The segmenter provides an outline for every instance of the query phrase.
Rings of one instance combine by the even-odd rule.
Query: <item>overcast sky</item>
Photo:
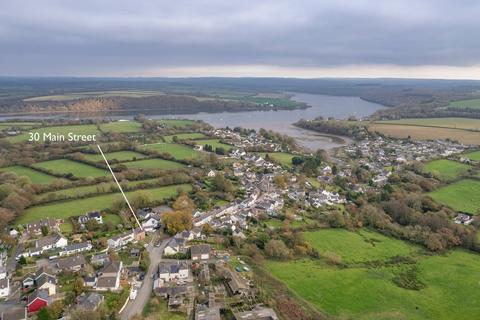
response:
[[[386,77],[467,78],[480,79],[480,1],[472,0],[449,1],[439,0],[398,1],[392,0],[294,0],[188,1],[138,0],[132,1],[110,0],[31,0],[2,0],[0,7],[0,75],[14,75],[131,76],[211,76]]]

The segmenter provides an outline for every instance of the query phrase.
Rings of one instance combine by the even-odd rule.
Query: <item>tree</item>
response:
[[[131,201],[131,203],[132,207],[137,209],[144,208],[149,206],[151,201],[148,195],[144,192],[137,192]]]
[[[51,316],[49,311],[48,308],[45,307],[41,309],[40,310],[37,315],[38,320],[53,320],[52,316]]]
[[[15,217],[14,213],[10,210],[5,208],[1,208],[0,206],[0,229],[4,229]]]
[[[206,235],[207,236],[209,236],[212,232],[213,230],[211,226],[209,226],[211,225],[207,223],[202,226],[202,233]]]
[[[192,214],[185,211],[175,211],[171,212],[168,212],[163,215],[162,219],[165,226],[167,232],[172,235],[181,232],[185,230],[189,230],[193,227],[193,223]]]
[[[273,258],[283,259],[287,259],[290,255],[290,251],[282,240],[270,240],[267,244],[265,248],[265,251],[267,255]]]
[[[77,296],[81,294],[84,290],[84,283],[83,279],[79,277],[79,278],[76,279],[74,283],[74,290]]]
[[[27,260],[26,260],[25,256],[21,255],[18,261],[18,263],[21,265],[25,265],[27,264]]]

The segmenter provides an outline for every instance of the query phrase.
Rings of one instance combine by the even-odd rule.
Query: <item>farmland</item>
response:
[[[283,165],[290,167],[292,166],[292,159],[294,156],[293,154],[282,152],[260,152],[262,153],[257,153],[264,158],[265,158],[266,154],[268,154],[270,158]]]
[[[125,161],[129,161],[138,159],[142,159],[146,157],[145,155],[137,152],[131,151],[117,151],[119,152],[106,153],[105,156],[107,160],[111,161],[115,160],[119,162]],[[101,154],[84,154],[85,159],[92,162],[104,162],[103,158]]]
[[[445,139],[455,140],[465,144],[480,145],[480,132],[477,132],[459,129],[445,128],[427,127],[407,125],[396,125],[377,123],[373,123],[368,126],[368,130],[371,132],[378,132],[390,137],[399,138],[407,138],[409,137],[416,140],[428,140]]]
[[[45,217],[58,218],[62,218],[64,219],[69,217],[83,214],[89,211],[109,209],[116,200],[121,200],[122,198],[121,193],[116,193],[69,201],[64,201],[48,205],[32,207],[26,210],[18,220],[17,223],[26,223],[39,220]],[[150,189],[138,190],[124,193],[130,199],[139,193],[147,195],[150,199],[158,201],[172,197],[177,194],[177,189],[180,188],[186,191],[191,191],[191,185],[187,184],[183,184],[179,185],[175,185]]]
[[[465,179],[438,189],[429,193],[429,196],[438,202],[448,206],[458,211],[466,212],[472,214],[479,214],[480,202],[480,180]]]
[[[59,126],[45,127],[31,130],[32,133],[36,133],[38,132],[42,137],[45,132],[45,134],[52,133],[52,135],[61,135],[66,136],[71,133],[78,135],[96,135],[101,134],[96,125],[69,125],[67,126]],[[27,132],[19,135],[5,138],[8,141],[14,143],[23,142],[28,140],[30,136]]]
[[[480,151],[474,151],[476,152],[472,152],[465,155],[465,156],[471,160],[478,161],[480,161]]]
[[[141,97],[152,96],[162,94],[162,92],[158,91],[132,90],[127,90],[117,91],[114,90],[110,91],[100,91],[88,92],[68,93],[61,95],[57,95],[41,96],[24,99],[24,101],[36,102],[45,101],[64,101],[81,99],[85,98],[89,98],[114,97]]]
[[[156,122],[158,122],[166,127],[171,128],[184,128],[188,126],[190,126],[196,122],[192,120],[180,119],[163,119]]]
[[[147,160],[142,160],[131,162],[127,162],[122,165],[124,165],[128,168],[141,169],[152,169],[169,170],[178,169],[184,167],[184,165],[179,163],[162,159],[145,159]]]
[[[383,121],[377,121],[376,123],[382,124],[395,125],[407,125],[416,126],[431,127],[450,128],[472,130],[480,131],[480,119],[456,118],[412,118],[410,119],[406,119]]]
[[[476,276],[480,271],[480,256],[463,251],[457,250],[444,255],[429,256],[419,253],[410,255],[416,259],[417,277],[426,286],[419,290],[410,290],[399,287],[392,280],[400,273],[414,266],[398,263],[398,264],[358,267],[352,266],[344,268],[335,267],[320,260],[267,261],[265,265],[268,271],[303,298],[327,313],[342,319],[471,319],[480,313],[480,307],[476,301],[477,282]],[[315,247],[355,261],[380,260],[389,258],[395,255],[402,255],[417,251],[416,247],[400,240],[391,239],[368,232],[363,234],[368,238],[377,239],[370,244],[366,242],[364,237],[355,234],[349,235],[344,231],[330,230],[330,233],[322,233],[326,230],[306,235]]]
[[[131,133],[138,132],[140,131],[142,127],[141,123],[134,121],[118,121],[114,122],[104,123],[100,124],[100,128],[103,132],[124,133]]]
[[[152,151],[156,151],[160,153],[168,153],[176,159],[182,160],[185,159],[193,159],[198,157],[202,154],[192,148],[185,145],[172,143],[157,143],[155,144],[143,145],[144,149]]]
[[[427,172],[439,177],[440,179],[445,181],[452,180],[457,178],[461,175],[467,173],[470,168],[470,166],[459,162],[444,159],[431,161],[425,164],[423,168],[423,172]]]
[[[211,145],[215,151],[216,148],[223,148],[227,151],[228,151],[233,148],[231,147],[233,146],[223,143],[220,142],[220,139],[206,139],[204,140],[195,140],[195,142],[196,144],[204,146],[206,144]]]
[[[101,177],[109,175],[108,171],[101,169],[88,165],[70,160],[66,159],[59,159],[57,160],[52,160],[38,163],[31,165],[35,168],[40,168],[56,174],[63,175],[71,174],[75,177],[79,178],[86,177]]]
[[[0,168],[0,172],[11,172],[15,173],[19,176],[27,176],[33,184],[46,184],[50,183],[56,179],[58,179],[56,177],[37,171],[33,169],[21,166],[10,166],[12,167],[8,167]]]
[[[207,137],[204,134],[200,133],[182,133],[178,134],[165,136],[163,137],[166,142],[169,143],[173,142],[174,137],[177,137],[177,140],[189,140],[202,139]]]
[[[468,100],[463,100],[452,102],[449,106],[449,107],[462,108],[476,109],[480,109],[480,99],[470,99]]]

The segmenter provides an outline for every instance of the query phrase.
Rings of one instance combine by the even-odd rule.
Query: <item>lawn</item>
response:
[[[185,159],[193,159],[198,157],[202,154],[192,148],[185,145],[172,143],[156,143],[154,144],[145,145],[142,147],[147,150],[160,152],[161,153],[168,153],[176,159],[182,160]]]
[[[84,199],[59,202],[47,205],[31,207],[24,212],[18,220],[17,223],[21,224],[39,220],[45,217],[66,219],[66,218],[83,214],[90,211],[109,209],[116,200],[121,200],[122,196],[118,193],[110,194],[92,197]],[[177,194],[177,189],[180,188],[186,191],[191,191],[191,185],[187,184],[182,184],[178,185],[175,185],[150,189],[138,190],[124,193],[131,200],[138,192],[146,195],[152,200],[158,201],[172,197]]]
[[[468,100],[462,100],[453,102],[448,106],[452,107],[461,108],[465,108],[480,109],[480,99],[470,99]]]
[[[106,214],[103,218],[104,223],[111,222],[113,226],[115,226],[122,223],[122,219],[119,215],[115,214]]]
[[[114,122],[104,123],[100,124],[100,129],[104,132],[125,133],[139,132],[142,128],[142,124],[138,122],[134,121],[116,121]]]
[[[377,121],[376,123],[384,124],[397,125],[404,125],[419,126],[432,127],[451,128],[473,130],[480,130],[480,119],[458,118],[411,118],[409,119],[392,120],[384,121]]]
[[[67,159],[57,159],[59,160],[54,160],[33,164],[32,167],[41,168],[50,172],[57,174],[65,175],[71,173],[75,177],[81,178],[88,177],[94,177],[92,178],[107,176],[111,174],[108,171],[101,169],[85,164],[77,162]]]
[[[302,233],[306,241],[322,254],[323,253],[332,252],[340,256],[343,262],[361,262],[375,260],[380,260],[398,255],[405,256],[410,255],[416,248],[406,242],[387,237],[378,233],[366,230],[362,230],[357,232],[351,232],[344,229],[326,229],[316,231]]]
[[[396,266],[372,268],[350,268],[342,269],[326,265],[314,260],[299,260],[286,262],[268,261],[265,265],[270,272],[298,294],[322,310],[341,319],[471,319],[476,319],[480,313],[480,306],[478,302],[478,275],[480,271],[480,256],[462,251],[456,251],[440,256],[422,256],[418,261],[419,278],[427,287],[418,291],[401,288],[394,284],[391,280],[401,270],[409,266]]]
[[[307,218],[302,218],[302,220],[293,220],[289,222],[285,222],[285,220],[282,220],[273,218],[266,221],[265,222],[266,225],[270,227],[277,228],[281,228],[285,226],[285,223],[288,223],[288,226],[292,228],[296,228],[301,227],[307,225],[312,222],[311,221],[311,220]]]
[[[268,154],[270,158],[274,160],[282,165],[290,167],[292,166],[292,159],[295,155],[289,153],[279,152],[262,152],[260,153],[256,153],[264,158],[265,158],[266,154]]]
[[[65,136],[65,139],[68,139],[68,133],[72,133],[78,135],[99,135],[100,133],[96,125],[68,125],[66,126],[59,126],[45,127],[31,130],[32,133],[38,132],[40,135],[40,142],[44,143],[43,142],[43,134],[53,133],[51,134],[56,136],[56,134]],[[28,132],[19,135],[5,138],[7,140],[13,143],[28,141],[30,136]]]
[[[33,184],[46,184],[50,183],[56,179],[59,179],[55,177],[38,171],[37,171],[33,169],[21,166],[10,166],[12,167],[8,167],[0,168],[0,172],[12,172],[17,174],[17,176],[27,176]]]
[[[195,143],[198,145],[202,145],[203,147],[206,143],[207,144],[212,146],[214,150],[217,148],[223,148],[227,151],[228,151],[234,147],[230,145],[223,143],[220,142],[220,139],[205,139],[203,140],[195,140]]]
[[[131,151],[117,151],[119,152],[105,153],[105,157],[110,161],[115,160],[117,160],[117,162],[128,161],[140,159],[142,159],[146,157],[145,155],[137,152]],[[84,156],[88,161],[95,162],[104,162],[104,160],[101,154],[84,154]]]
[[[184,165],[179,163],[162,159],[154,158],[156,159],[150,159],[131,162],[123,163],[127,168],[132,169],[154,169],[169,170],[178,169],[184,167]]]
[[[467,173],[471,167],[468,165],[459,162],[443,159],[439,160],[434,160],[427,163],[423,166],[423,171],[430,173],[436,176],[442,180],[447,181],[452,180],[457,178],[461,175]]]
[[[472,214],[478,214],[480,206],[480,181],[477,180],[465,179],[438,189],[428,194],[431,197],[436,201],[452,208],[455,210],[466,212]]]
[[[480,161],[480,151],[477,151],[473,152],[465,154],[465,156],[471,160],[478,161]]]
[[[168,135],[163,137],[167,143],[169,143],[173,142],[174,137],[178,137],[177,138],[178,141],[183,140],[193,140],[206,138],[206,136],[204,134],[200,133],[180,133],[178,134],[172,135]]]

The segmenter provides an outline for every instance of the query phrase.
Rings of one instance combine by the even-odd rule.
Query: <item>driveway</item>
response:
[[[144,307],[150,298],[152,293],[153,286],[153,282],[152,275],[157,271],[158,263],[162,260],[162,256],[163,250],[167,244],[170,239],[164,240],[159,247],[154,247],[155,239],[153,239],[149,244],[147,248],[149,254],[150,260],[150,264],[141,287],[138,291],[137,296],[134,300],[129,300],[126,306],[120,315],[121,320],[127,320],[131,318],[137,314],[141,314]]]

